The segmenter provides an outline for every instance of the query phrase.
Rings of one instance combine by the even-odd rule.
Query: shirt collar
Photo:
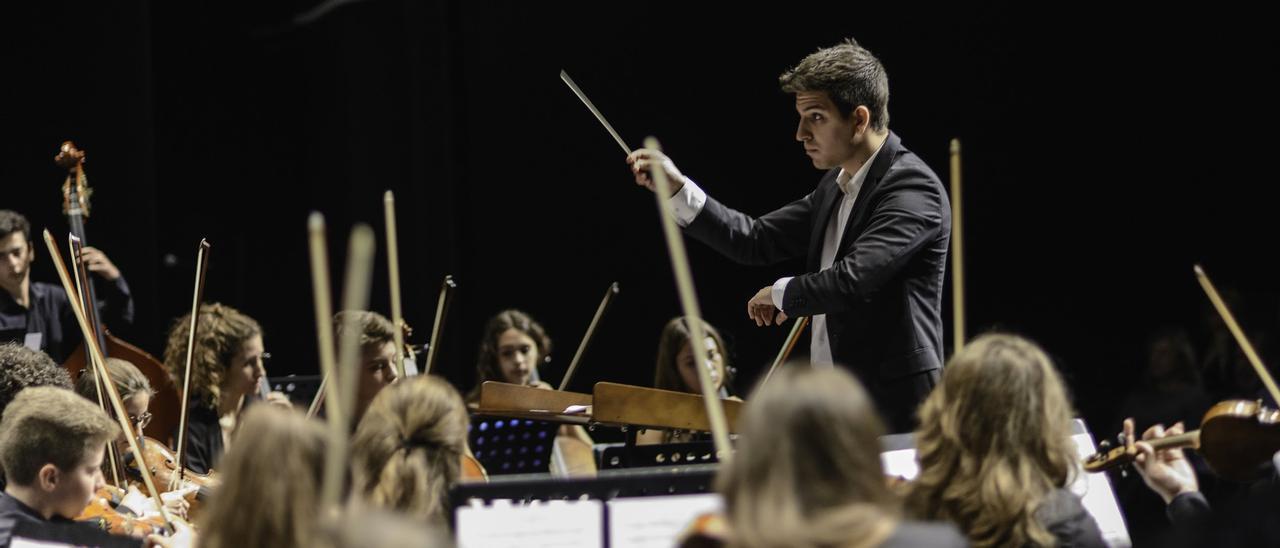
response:
[[[870,168],[878,154],[888,139],[886,138],[867,160],[854,174],[850,174],[842,168],[837,177],[836,182],[841,191],[846,195],[856,194],[857,190],[861,187],[868,173]]]

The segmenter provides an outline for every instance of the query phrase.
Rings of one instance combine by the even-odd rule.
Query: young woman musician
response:
[[[688,317],[679,317],[671,320],[665,325],[659,339],[658,354],[655,369],[654,388],[701,395],[701,386],[695,364]],[[716,390],[722,398],[740,400],[732,394],[729,364],[725,345],[721,336],[715,328],[703,321],[702,326],[706,335],[703,343],[708,352],[710,363],[705,365],[711,378],[716,384]],[[637,444],[652,444],[691,441],[692,437],[688,434],[657,430],[648,430],[638,433]]]
[[[223,483],[198,521],[201,548],[241,548],[253,546],[313,546],[317,541],[315,534],[324,515],[320,507],[324,462],[326,451],[326,433],[323,424],[308,419],[300,412],[273,405],[255,405],[246,410],[236,441],[221,461]]]
[[[152,416],[148,409],[154,392],[148,379],[137,367],[125,360],[108,357],[105,361],[109,382],[113,383],[123,403],[130,422],[137,431],[141,432],[150,422]],[[75,387],[77,393],[95,404],[99,403],[99,396],[96,375],[91,369],[80,374],[76,382]],[[181,496],[162,495],[167,509],[178,517],[186,518],[189,505]],[[115,454],[125,458],[129,451],[127,443],[122,436],[114,445]],[[128,493],[132,496],[145,497],[137,488],[131,488]],[[105,460],[103,466],[110,466]]]
[[[448,525],[448,492],[460,477],[460,461],[466,449],[469,418],[461,396],[446,380],[432,376],[416,376],[384,388],[374,398],[360,422],[352,443],[353,498],[372,506],[407,513],[415,520],[443,527]]]
[[[475,388],[467,395],[467,405],[474,406],[479,404],[481,384],[491,380],[527,386],[533,386],[550,390],[551,386],[539,378],[537,366],[549,360],[552,343],[544,328],[527,314],[510,308],[491,317],[485,326],[477,363],[477,380]],[[596,468],[590,449],[594,442],[583,427],[566,425],[560,428],[556,442],[556,449],[561,458],[553,458],[553,472],[562,475],[594,475]]]
[[[920,474],[910,487],[907,507],[919,518],[951,521],[958,525],[974,546],[1104,546],[1097,523],[1084,509],[1078,497],[1067,489],[1077,469],[1078,458],[1071,437],[1072,408],[1063,383],[1048,356],[1030,340],[1006,334],[987,334],[974,339],[952,358],[945,369],[940,383],[918,410],[921,424],[916,433]]]
[[[481,386],[486,380],[551,389],[550,385],[540,380],[537,367],[548,359],[551,349],[551,341],[543,327],[524,312],[512,309],[503,311],[490,318],[486,323],[480,346],[476,369],[476,387],[467,395],[467,403],[478,404]]]
[[[951,525],[918,523],[904,520],[901,501],[892,493],[882,469],[879,438],[886,431],[867,392],[855,378],[843,369],[817,369],[801,366],[783,366],[752,395],[739,420],[739,440],[734,458],[720,469],[716,488],[724,495],[729,547],[757,548],[880,547],[964,547],[964,538]]]
[[[262,329],[254,319],[227,305],[214,303],[201,305],[199,311],[200,317],[194,343],[190,387],[191,391],[187,425],[185,466],[190,470],[202,474],[215,467],[228,446],[245,403],[258,389],[260,379],[266,377]],[[163,360],[176,386],[181,387],[185,368],[190,316],[185,315],[174,322],[169,332]],[[287,397],[273,392],[269,398],[272,402],[287,405]]]

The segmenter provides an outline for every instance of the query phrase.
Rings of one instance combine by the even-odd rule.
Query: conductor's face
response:
[[[816,168],[825,170],[839,166],[854,157],[858,140],[863,137],[858,133],[859,128],[857,111],[847,118],[843,117],[826,92],[808,92],[802,91],[795,94],[796,108],[800,118],[795,138],[802,143],[806,152]]]

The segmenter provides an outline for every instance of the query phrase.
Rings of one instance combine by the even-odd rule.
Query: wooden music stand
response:
[[[593,421],[600,424],[671,430],[694,431],[710,431],[710,424],[707,418],[702,395],[605,382],[595,384],[593,392]],[[730,434],[736,432],[735,425],[743,402],[722,399]]]

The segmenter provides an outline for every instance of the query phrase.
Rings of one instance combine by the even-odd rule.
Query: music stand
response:
[[[550,462],[559,425],[551,422],[521,418],[497,416],[473,415],[469,427],[468,442],[476,459],[482,464],[489,475],[547,473],[550,469]]]

